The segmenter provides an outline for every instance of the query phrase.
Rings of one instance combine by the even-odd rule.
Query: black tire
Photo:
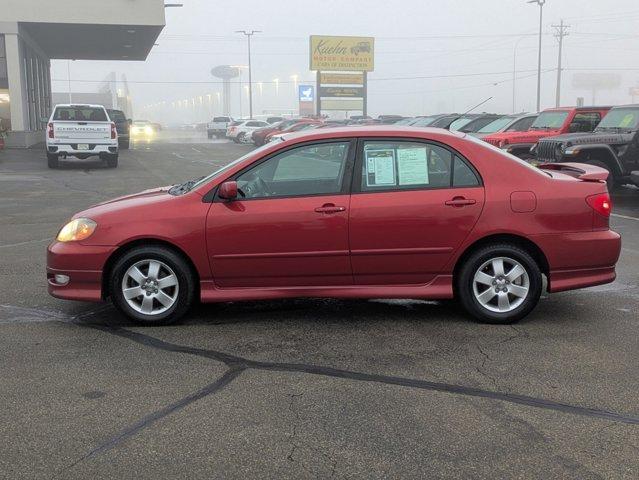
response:
[[[122,149],[129,149],[130,147],[130,141],[128,140],[124,140],[119,144],[119,148]]]
[[[527,251],[515,245],[504,243],[479,248],[470,254],[462,266],[456,279],[455,291],[464,309],[478,321],[482,323],[499,324],[511,324],[523,318],[533,310],[539,301],[542,289],[542,275],[539,265]],[[529,281],[529,291],[521,304],[509,312],[494,312],[482,306],[475,296],[473,288],[473,282],[475,274],[484,263],[495,257],[505,257],[517,261],[526,271]]]
[[[193,273],[182,256],[168,248],[160,246],[142,246],[127,252],[117,260],[112,269],[109,281],[109,290],[112,302],[122,314],[143,325],[167,325],[177,322],[189,309],[194,301],[196,284]],[[137,311],[128,304],[122,292],[122,280],[127,270],[138,261],[147,260],[158,260],[166,264],[174,271],[178,281],[178,292],[176,301],[168,310],[151,316]]]
[[[601,161],[595,160],[587,162],[588,164],[602,168],[608,171],[608,177],[606,181],[607,185],[608,192],[613,192],[617,185],[615,180],[614,173],[607,164]]]
[[[237,142],[239,144],[244,143],[245,139],[245,135],[246,136],[244,132],[242,132],[238,134],[237,138]]]
[[[55,169],[59,168],[59,159],[58,155],[54,154],[47,153],[47,158],[48,168]]]
[[[109,168],[117,168],[118,164],[119,155],[117,154],[113,154],[115,155],[110,155],[106,156],[106,163]]]

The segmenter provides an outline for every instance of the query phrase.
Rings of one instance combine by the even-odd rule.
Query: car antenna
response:
[[[461,113],[460,117],[465,115],[469,113],[474,110],[480,106],[484,104],[493,98],[492,96],[490,97],[489,97],[480,103],[474,106],[462,114]]]

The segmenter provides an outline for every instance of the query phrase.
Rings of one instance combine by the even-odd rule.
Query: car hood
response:
[[[559,135],[543,140],[546,141],[560,142],[569,146],[575,145],[594,144],[605,144],[609,145],[629,143],[632,139],[633,135],[632,133],[595,132],[594,132],[587,133],[574,133]]]
[[[74,215],[74,218],[81,217],[87,217],[95,220],[104,215],[116,213],[121,210],[129,209],[133,207],[143,206],[155,203],[165,202],[178,197],[169,194],[168,191],[172,186],[165,186],[146,190],[140,192],[111,199],[94,205]]]
[[[484,140],[507,140],[509,144],[526,143],[536,143],[539,139],[551,136],[557,136],[560,132],[559,128],[552,130],[530,130],[523,132],[504,132],[492,134],[483,137]]]

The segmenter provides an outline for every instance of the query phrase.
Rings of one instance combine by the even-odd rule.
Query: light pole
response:
[[[243,30],[239,30],[234,33],[241,33],[247,37],[248,53],[248,58],[249,90],[249,118],[253,118],[253,109],[252,80],[251,57],[251,37],[256,33],[261,33],[261,31],[255,30],[249,30],[251,31]]]
[[[540,111],[541,80],[541,62],[542,54],[541,56],[542,42],[543,14],[543,7],[546,1],[547,0],[528,0],[527,4],[528,3],[535,3],[539,5],[540,11],[539,20],[538,61],[537,84],[537,111]]]
[[[279,78],[274,78],[273,81],[275,85],[275,92],[277,98],[279,95]]]

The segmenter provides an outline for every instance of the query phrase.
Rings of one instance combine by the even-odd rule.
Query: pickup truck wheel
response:
[[[55,169],[59,167],[59,160],[58,155],[47,153],[47,158],[48,168]]]
[[[111,168],[117,168],[119,155],[115,154],[116,155],[110,155],[106,157],[106,162],[108,167]]]
[[[608,171],[608,177],[606,181],[608,190],[608,192],[613,192],[617,186],[615,179],[614,174],[611,170],[608,165],[603,162],[596,160],[588,162],[591,165],[596,166],[604,169]]]
[[[527,251],[515,245],[504,243],[483,247],[471,253],[462,266],[456,279],[456,293],[467,312],[480,322],[495,324],[509,324],[517,321],[529,314],[538,303],[542,289],[542,276],[539,266]]]

